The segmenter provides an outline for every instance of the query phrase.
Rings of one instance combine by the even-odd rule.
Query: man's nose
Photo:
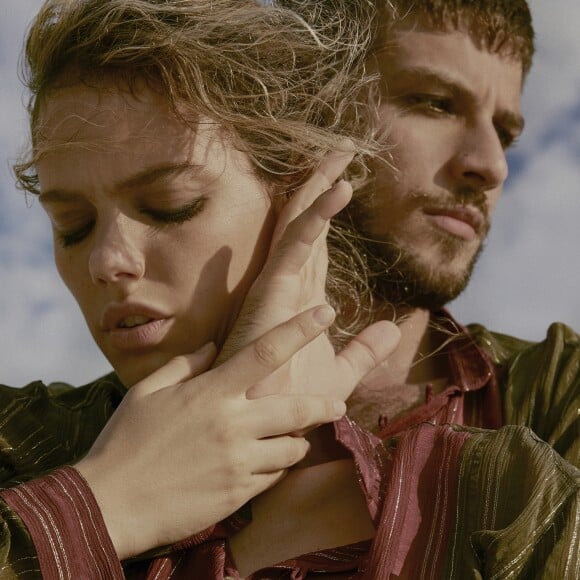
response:
[[[471,126],[466,128],[458,142],[456,152],[451,165],[454,181],[459,184],[472,186],[485,191],[501,187],[507,178],[508,174],[508,167],[504,148],[493,123],[481,121]]]
[[[93,239],[93,244],[89,258],[89,271],[94,284],[104,284],[127,283],[141,279],[145,271],[145,261],[143,253],[139,247],[139,238],[138,225],[124,216],[120,215],[113,220],[102,224],[96,224]]]

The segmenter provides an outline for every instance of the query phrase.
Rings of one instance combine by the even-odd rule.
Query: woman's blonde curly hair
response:
[[[37,195],[39,181],[35,169],[42,129],[39,125],[40,111],[53,90],[65,83],[93,83],[103,79],[126,83],[131,87],[144,80],[149,88],[163,95],[183,122],[193,125],[201,115],[212,118],[237,138],[236,143],[251,158],[257,175],[272,185],[274,191],[288,191],[288,183],[297,188],[319,164],[326,151],[344,148],[345,136],[353,143],[357,153],[348,173],[356,188],[368,178],[364,159],[379,149],[372,133],[373,78],[364,70],[364,58],[372,41],[372,2],[341,0],[319,6],[314,1],[305,16],[284,8],[260,5],[255,0],[46,0],[27,35],[23,76],[30,91],[29,110],[31,131],[31,146],[14,168],[19,188]],[[365,315],[371,311],[364,301],[370,298],[362,257],[349,241],[352,237],[343,226],[333,229],[330,238],[329,299],[339,312],[340,326],[335,332],[338,337],[350,335],[366,322]]]

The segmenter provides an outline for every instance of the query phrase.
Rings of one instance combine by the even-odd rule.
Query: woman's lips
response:
[[[154,319],[146,323],[129,328],[119,327],[113,328],[107,331],[109,339],[110,345],[117,350],[138,350],[145,349],[157,346],[163,339],[169,329],[169,324],[170,320],[166,318]]]

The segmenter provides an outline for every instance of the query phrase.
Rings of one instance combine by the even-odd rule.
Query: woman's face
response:
[[[177,355],[191,352],[211,340],[221,344],[237,314],[247,290],[259,272],[267,254],[274,221],[273,209],[267,188],[254,174],[247,156],[235,148],[216,124],[204,119],[194,131],[175,118],[164,99],[145,88],[132,95],[108,85],[99,90],[78,85],[57,91],[47,102],[40,117],[41,136],[38,145],[41,156],[37,164],[41,193],[41,202],[53,225],[55,262],[61,276],[79,304],[94,339],[126,385],[134,384]]]

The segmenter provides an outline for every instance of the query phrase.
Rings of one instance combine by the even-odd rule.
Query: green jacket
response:
[[[549,327],[545,341],[535,343],[492,332],[480,325],[469,325],[468,331],[477,344],[488,354],[496,370],[503,410],[503,424],[523,425],[528,427],[549,444],[564,458],[576,467],[580,467],[580,336],[569,327],[561,323],[554,323]]]

